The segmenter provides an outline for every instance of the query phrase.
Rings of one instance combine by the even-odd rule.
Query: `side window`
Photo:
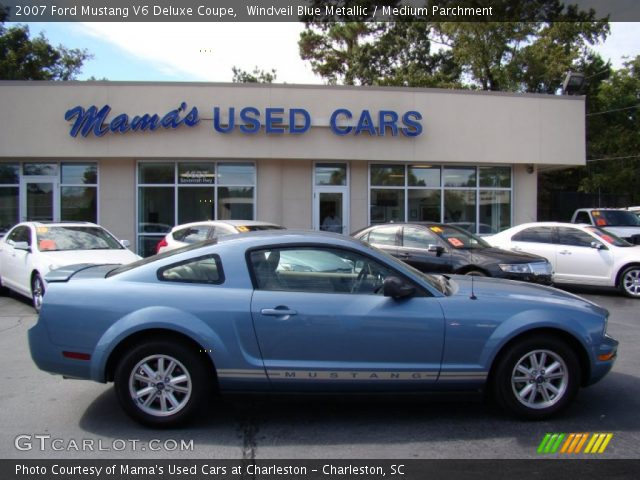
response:
[[[590,247],[592,242],[596,240],[588,234],[580,230],[572,228],[564,227],[558,228],[559,240],[559,244],[563,245],[585,247]]]
[[[261,290],[273,290],[315,293],[375,294],[382,295],[382,285],[386,277],[393,274],[389,268],[372,259],[355,252],[330,248],[312,247],[276,249],[254,251],[249,254],[250,267],[255,279],[257,288]]]
[[[31,236],[29,227],[23,226],[15,228],[8,237],[7,240],[10,240],[15,243],[18,242],[25,242],[29,245],[31,245]]]
[[[368,241],[369,243],[377,245],[397,246],[396,239],[398,228],[397,226],[383,226],[370,231]]]
[[[157,273],[158,279],[162,281],[189,283],[210,284],[220,284],[224,282],[224,277],[220,258],[215,254],[188,260],[161,268]]]
[[[435,237],[426,230],[414,227],[405,227],[403,230],[402,246],[409,248],[415,248],[426,249],[429,244],[439,244],[439,241]]]
[[[575,223],[578,223],[591,224],[591,221],[588,213],[583,211],[580,211],[576,216]]]
[[[553,243],[553,237],[552,233],[553,231],[552,227],[534,227],[523,230],[512,237],[512,241],[516,241],[536,243]]]

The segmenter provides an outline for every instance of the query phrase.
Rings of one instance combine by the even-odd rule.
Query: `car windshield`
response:
[[[611,226],[633,226],[640,227],[640,218],[631,212],[622,210],[593,210],[592,215],[594,219],[594,223],[598,226],[602,227]]]
[[[40,226],[36,228],[37,249],[42,252],[57,251],[90,250],[101,250],[124,249],[120,242],[105,230],[100,227],[94,226]]]
[[[588,227],[584,229],[597,236],[606,242],[612,245],[620,247],[632,247],[632,244],[617,236],[600,228],[594,227]]]
[[[447,244],[456,249],[475,249],[490,248],[489,244],[480,238],[462,229],[447,225],[434,225],[428,227],[430,231],[434,233],[444,240]]]

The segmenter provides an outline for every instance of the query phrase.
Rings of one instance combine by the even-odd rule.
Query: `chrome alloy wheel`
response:
[[[143,412],[156,417],[164,417],[176,414],[186,406],[192,394],[193,386],[190,374],[183,364],[171,356],[158,354],[146,357],[136,364],[129,377],[129,393],[136,406]]]
[[[632,297],[640,297],[640,268],[630,268],[624,272],[622,280],[622,286],[625,292],[628,295]]]
[[[36,312],[40,312],[42,306],[44,293],[45,290],[43,282],[39,274],[36,274],[32,281],[32,300],[33,306]]]
[[[517,400],[526,407],[533,409],[543,409],[553,406],[562,399],[567,390],[569,379],[569,373],[565,361],[557,354],[549,350],[534,350],[521,357],[516,364],[511,375],[511,386]]]

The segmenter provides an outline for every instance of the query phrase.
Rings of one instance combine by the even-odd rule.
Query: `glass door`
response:
[[[349,215],[348,200],[349,188],[347,163],[316,163],[314,167],[314,182],[313,229],[345,234],[349,235]]]
[[[37,177],[33,176],[22,179],[22,190],[24,193],[21,199],[21,221],[57,221],[59,209],[57,204],[58,198],[56,194],[58,177]]]

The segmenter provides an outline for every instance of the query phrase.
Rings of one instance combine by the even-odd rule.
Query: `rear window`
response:
[[[553,231],[552,227],[533,227],[522,230],[512,237],[512,241],[516,241],[536,243],[553,243]]]
[[[194,258],[164,267],[157,272],[158,279],[162,281],[184,283],[215,284],[221,284],[224,278],[220,258],[216,255],[209,255],[201,257]]]
[[[285,228],[278,225],[241,225],[235,227],[239,232],[244,233],[252,231],[276,230],[282,230]]]
[[[379,245],[396,246],[396,238],[398,227],[396,226],[386,226],[384,227],[379,227],[374,229],[369,232],[368,239],[368,243]]]

